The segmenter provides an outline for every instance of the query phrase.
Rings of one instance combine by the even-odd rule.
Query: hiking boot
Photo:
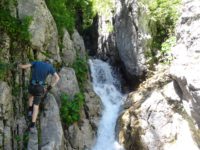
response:
[[[27,116],[29,121],[33,120],[32,119],[32,116],[33,112],[29,110]]]
[[[29,127],[29,130],[28,128],[29,133],[33,134],[37,134],[37,129],[34,125],[34,127]]]
[[[28,118],[32,118],[33,110],[33,106],[29,106],[27,116]]]
[[[34,113],[32,111],[28,111],[28,117],[32,117],[32,113]]]

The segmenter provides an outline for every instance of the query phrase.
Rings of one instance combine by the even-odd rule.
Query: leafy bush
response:
[[[73,63],[72,67],[74,68],[76,75],[79,85],[80,89],[83,90],[84,84],[84,83],[87,79],[87,75],[88,71],[87,61],[83,58],[78,57],[74,63]]]
[[[154,56],[152,56],[152,54],[150,52],[146,53],[146,57],[149,59],[147,61],[149,65],[152,65],[156,62],[166,64],[170,64],[173,59],[171,52],[171,49],[174,45],[175,47],[176,41],[176,37],[174,36],[170,36],[172,37],[169,37],[166,41],[161,44],[161,48],[158,52],[157,50],[157,54]],[[153,66],[149,66],[151,67]]]
[[[155,23],[157,31],[155,37],[154,35],[155,41],[154,39],[155,45],[154,46],[158,48],[161,48],[161,43],[166,40],[169,36],[174,34],[174,29],[179,15],[178,14],[178,7],[180,4],[181,0],[151,0],[149,6],[149,7],[151,14],[151,20]]]
[[[71,101],[70,98],[67,94],[63,93],[61,95],[61,102],[60,115],[62,120],[64,124],[68,125],[68,126],[77,121],[80,119],[80,112],[84,102],[84,95],[83,93],[79,93],[75,94],[74,98]]]
[[[176,41],[176,37],[174,36],[170,36],[172,37],[169,37],[166,41],[162,43],[161,47],[160,56],[157,56],[159,61],[165,63],[170,63],[173,58],[172,57],[171,53],[171,49],[174,45],[175,47]]]
[[[151,66],[155,63],[157,63],[164,60],[165,59],[160,57],[162,56],[163,57],[167,55],[168,54],[164,54],[169,51],[169,47],[170,47],[169,41],[174,39],[174,31],[177,19],[179,18],[178,8],[180,4],[181,0],[150,0],[148,5],[150,11],[151,21],[151,25],[152,23],[155,27],[155,31],[153,31],[153,39],[152,44],[151,51],[147,52],[146,53],[147,58],[149,58],[149,62]],[[166,41],[165,45],[161,43],[165,42]],[[167,47],[167,51],[166,49]]]
[[[81,15],[82,13],[82,19],[83,29],[86,29],[88,27],[93,23],[93,19],[95,15],[95,12],[93,10],[93,5],[92,1],[94,0],[76,0],[76,5],[77,15]],[[68,2],[71,3],[71,1]]]

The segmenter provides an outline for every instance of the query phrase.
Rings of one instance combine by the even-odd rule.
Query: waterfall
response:
[[[96,93],[101,99],[103,106],[102,119],[101,117],[100,123],[98,129],[98,133],[96,143],[92,149],[93,150],[124,150],[122,146],[119,145],[115,138],[115,128],[117,119],[120,111],[120,107],[123,103],[125,96],[117,89],[115,85],[120,83],[119,82],[115,77],[112,71],[112,69],[110,65],[102,61],[97,59],[89,60],[89,62],[91,71],[91,75],[93,80],[93,86],[94,90]]]

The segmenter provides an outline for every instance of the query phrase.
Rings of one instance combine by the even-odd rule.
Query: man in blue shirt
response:
[[[35,124],[37,117],[39,109],[39,105],[41,101],[41,97],[44,95],[45,91],[47,91],[51,89],[52,87],[56,85],[60,78],[59,77],[52,65],[47,61],[34,61],[33,63],[27,64],[22,65],[21,63],[19,66],[22,70],[23,69],[31,68],[32,70],[30,84],[28,89],[29,91],[29,109],[28,116],[31,117],[32,115],[32,121],[29,127],[30,130],[34,128],[35,128]],[[45,81],[47,77],[50,73],[52,76],[52,81],[51,85],[48,86],[46,90],[44,87]]]

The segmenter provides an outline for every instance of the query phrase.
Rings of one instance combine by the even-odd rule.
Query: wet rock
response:
[[[102,107],[101,99],[97,96],[95,92],[93,91],[92,86],[90,82],[88,82],[86,88],[86,92],[84,93],[85,95],[85,109],[86,115],[89,120],[94,132],[96,132],[98,128],[100,117],[101,117]]]
[[[94,138],[94,132],[92,132],[92,129],[90,124],[88,120],[84,119],[83,121],[82,119],[82,124],[81,126],[76,124],[73,125],[69,127],[70,128],[66,131],[66,135],[70,136],[69,137],[69,141],[71,145],[71,147],[78,150],[79,149],[89,149],[91,146],[93,142]]]
[[[85,97],[85,102],[84,107],[81,111],[81,116],[79,121],[68,127],[65,131],[65,136],[68,142],[67,145],[67,149],[72,150],[77,150],[82,149],[86,150],[91,149],[91,148],[94,143],[96,138],[98,126],[101,114],[101,103],[100,99],[94,92],[92,88],[92,86],[90,82],[87,82],[85,88],[85,93],[84,91]]]

